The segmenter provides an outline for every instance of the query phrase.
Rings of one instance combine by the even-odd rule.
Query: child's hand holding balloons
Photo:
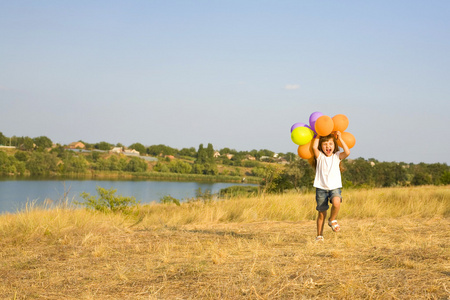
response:
[[[294,143],[298,145],[298,155],[304,159],[309,159],[313,156],[312,145],[311,141],[316,134],[320,136],[326,136],[334,132],[335,132],[338,139],[338,145],[342,147],[340,140],[341,137],[350,149],[355,145],[355,137],[350,133],[345,131],[349,124],[348,118],[342,114],[335,115],[332,119],[328,116],[324,115],[320,112],[315,112],[310,115],[309,122],[309,126],[304,123],[295,123],[291,128],[291,138]]]

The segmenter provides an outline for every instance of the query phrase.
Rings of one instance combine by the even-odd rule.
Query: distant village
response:
[[[128,156],[134,156],[149,161],[155,161],[159,160],[156,157],[140,155],[140,152],[134,149],[129,149],[126,147],[119,147],[115,146],[109,151],[105,150],[93,149],[86,149],[85,143],[79,141],[77,142],[73,142],[64,147],[66,150],[83,153],[89,153],[94,152],[107,153],[105,152],[111,153],[122,154]],[[280,157],[278,153],[274,153],[273,157],[269,156],[261,156],[259,159],[260,161],[275,162],[282,164],[287,164],[288,162],[284,157]],[[214,153],[214,158],[218,158],[222,156],[227,157],[230,161],[235,155],[229,153],[221,155],[219,151],[216,150]],[[257,161],[256,157],[249,154],[247,154],[244,159],[251,161]],[[20,147],[0,145],[0,148],[13,149],[20,148]],[[172,155],[164,155],[165,158],[174,159],[176,158]],[[57,147],[54,143],[52,148]]]
[[[139,152],[134,149],[128,149],[125,147],[113,147],[109,152],[112,153],[123,154],[129,156],[135,156],[151,161],[156,161],[157,159],[152,157],[146,156],[141,156]],[[85,145],[81,142],[73,142],[66,146],[68,150],[84,152],[89,152],[93,151],[102,152],[106,152],[108,151],[102,150],[85,150]],[[276,152],[273,157],[267,156],[261,156],[259,160],[262,161],[275,161],[282,164],[286,164],[289,162],[284,158],[279,156]],[[255,161],[257,160],[254,156],[248,154],[245,157],[246,160]],[[219,151],[214,151],[214,158],[218,158],[222,156]],[[229,153],[223,155],[230,160],[235,156]],[[164,155],[165,158],[173,159],[176,158],[172,155]]]

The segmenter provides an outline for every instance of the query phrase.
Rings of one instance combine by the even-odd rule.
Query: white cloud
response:
[[[300,85],[296,84],[286,84],[284,88],[287,90],[295,90],[300,88]]]

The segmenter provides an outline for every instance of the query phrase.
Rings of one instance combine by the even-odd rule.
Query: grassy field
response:
[[[254,198],[238,198],[207,203],[199,202],[184,203],[180,206],[153,204],[139,207],[133,215],[105,214],[64,207],[42,208],[30,206],[19,213],[0,215],[0,294],[3,299],[319,299],[450,299],[450,186],[356,190],[343,190],[344,199],[339,218],[342,232],[334,233],[326,227],[324,243],[315,243],[315,203],[313,194],[268,195]]]

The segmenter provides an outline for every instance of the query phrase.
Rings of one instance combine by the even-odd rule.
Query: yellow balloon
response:
[[[304,127],[296,127],[291,133],[291,138],[294,143],[298,145],[303,145],[309,143],[312,139],[314,135],[314,133],[310,128]]]

